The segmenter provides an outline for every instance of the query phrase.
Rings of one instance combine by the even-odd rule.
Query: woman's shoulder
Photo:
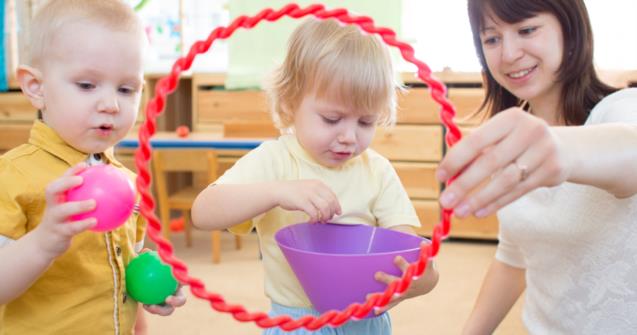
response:
[[[637,124],[637,88],[626,88],[617,91],[607,96],[596,105],[591,112],[587,124],[610,123],[617,122]]]

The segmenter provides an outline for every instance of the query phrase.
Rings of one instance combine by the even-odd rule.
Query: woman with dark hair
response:
[[[458,179],[442,193],[440,201],[444,208],[454,208],[458,217],[472,215],[483,217],[497,211],[500,224],[499,243],[494,261],[487,273],[473,311],[465,327],[464,334],[491,334],[522,293],[526,292],[523,321],[531,334],[637,334],[637,149],[637,89],[617,90],[600,82],[593,65],[593,41],[588,14],[583,0],[468,0],[468,10],[476,49],[483,68],[487,94],[481,109],[489,112],[491,118],[450,149],[438,170],[438,178],[443,182],[456,175]]]

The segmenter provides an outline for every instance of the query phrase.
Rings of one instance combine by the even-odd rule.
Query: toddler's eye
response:
[[[324,122],[328,124],[334,124],[338,123],[340,119],[332,119],[322,116],[321,116]]]
[[[76,85],[79,88],[83,90],[90,90],[94,88],[96,86],[89,82],[77,82]]]
[[[121,87],[117,90],[121,93],[127,95],[132,94],[136,91],[132,88],[128,87]]]
[[[364,120],[360,120],[359,123],[362,127],[371,127],[373,126],[375,122],[373,121]]]

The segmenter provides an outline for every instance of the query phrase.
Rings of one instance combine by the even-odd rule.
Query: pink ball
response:
[[[71,220],[75,221],[91,217],[97,218],[97,223],[91,230],[98,232],[103,232],[113,230],[125,223],[132,213],[135,202],[135,195],[133,184],[125,174],[114,167],[110,165],[97,165],[89,167],[78,174],[83,177],[83,184],[66,192],[66,201],[79,201],[91,199],[95,199],[96,205],[94,210],[82,213],[71,217]]]

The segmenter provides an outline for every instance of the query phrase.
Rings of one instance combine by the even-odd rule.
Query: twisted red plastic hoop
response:
[[[452,210],[448,209],[443,210],[441,220],[433,229],[431,245],[421,248],[419,260],[409,265],[402,278],[391,283],[383,293],[374,294],[363,304],[354,303],[342,311],[329,311],[318,317],[308,315],[295,320],[288,316],[282,316],[271,318],[264,312],[249,313],[242,305],[229,305],[220,294],[208,292],[201,280],[189,277],[187,265],[174,256],[171,243],[160,235],[161,225],[154,213],[154,200],[149,188],[151,181],[148,165],[152,151],[149,141],[156,131],[156,118],[163,110],[167,95],[176,90],[180,73],[190,68],[196,55],[205,53],[216,39],[227,39],[239,28],[250,29],[263,20],[275,21],[284,16],[299,18],[312,15],[320,19],[334,18],[345,24],[356,25],[368,33],[380,36],[385,43],[399,49],[403,58],[418,67],[417,76],[428,86],[431,97],[441,106],[440,117],[447,131],[445,139],[450,146],[456,143],[461,137],[461,133],[453,121],[455,110],[446,97],[446,86],[432,76],[430,68],[424,63],[415,58],[413,47],[396,39],[396,33],[388,28],[376,27],[372,19],[365,16],[351,16],[346,9],[326,10],[323,5],[317,4],[302,8],[295,4],[288,4],[278,11],[268,8],[251,17],[245,16],[238,17],[227,27],[219,27],[213,30],[206,40],[198,41],[193,44],[187,56],[180,58],[175,62],[169,75],[160,79],[156,87],[155,96],[150,100],[146,109],[146,118],[139,130],[139,146],[135,153],[136,165],[138,172],[136,183],[142,197],[141,212],[148,222],[148,235],[158,246],[158,252],[162,260],[171,265],[174,275],[184,285],[188,285],[195,296],[209,301],[212,308],[220,312],[231,313],[235,319],[244,322],[254,322],[261,328],[279,327],[284,330],[289,331],[303,327],[309,330],[316,330],[326,325],[337,326],[341,325],[351,318],[361,318],[368,314],[372,308],[386,306],[394,294],[402,294],[409,286],[413,278],[422,275],[426,268],[428,260],[436,256],[439,250],[441,241],[448,235]]]

